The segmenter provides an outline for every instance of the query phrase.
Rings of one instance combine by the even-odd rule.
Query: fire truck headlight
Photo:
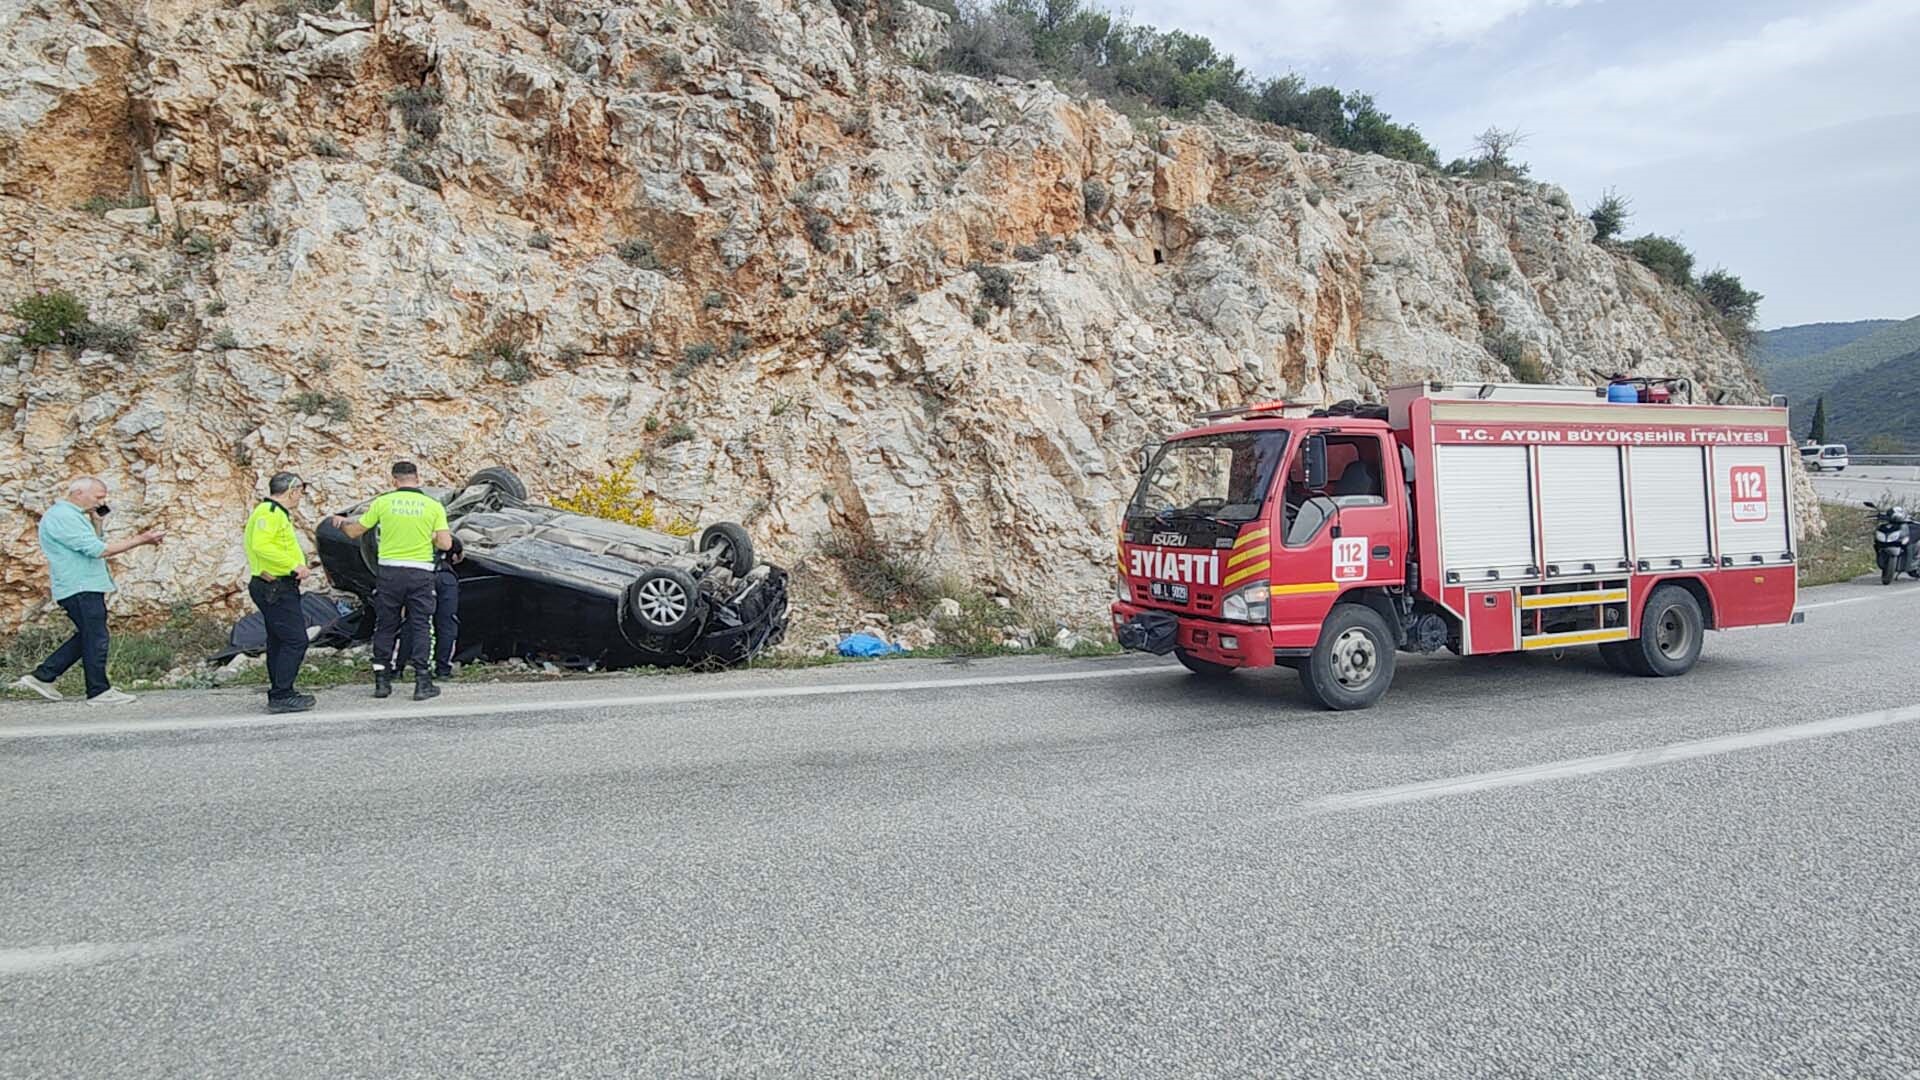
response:
[[[1251,582],[1227,595],[1222,602],[1221,614],[1223,619],[1242,622],[1265,623],[1269,621],[1269,607],[1270,589],[1268,581],[1260,580]]]
[[[1129,584],[1125,578],[1117,579],[1116,594],[1116,599],[1121,602],[1126,603],[1131,603],[1133,599],[1132,591]]]

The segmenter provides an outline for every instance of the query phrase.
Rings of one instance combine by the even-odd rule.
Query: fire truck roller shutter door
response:
[[[1714,475],[1716,512],[1720,534],[1720,554],[1735,566],[1783,562],[1789,548],[1782,447],[1714,447],[1711,452]]]
[[[1619,448],[1611,446],[1550,446],[1539,449],[1539,478],[1545,562],[1554,576],[1565,577],[1617,574],[1624,569],[1627,556],[1624,497]]]
[[[1711,547],[1704,447],[1634,447],[1628,451],[1633,501],[1634,554],[1649,571],[1702,566],[1710,560]]]
[[[1435,489],[1441,525],[1443,571],[1453,580],[1467,584],[1525,575],[1534,564],[1535,536],[1528,449],[1520,446],[1442,445],[1435,447]]]

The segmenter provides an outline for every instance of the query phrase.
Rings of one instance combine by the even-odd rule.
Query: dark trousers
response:
[[[76,632],[32,672],[35,678],[46,683],[53,683],[77,662],[83,663],[87,698],[92,698],[110,689],[107,668],[110,640],[107,625],[106,596],[101,592],[80,592],[57,601],[75,626]]]
[[[432,652],[434,670],[438,675],[450,672],[459,629],[459,578],[451,567],[441,567],[434,572],[436,600],[431,619],[433,643]],[[403,614],[398,635],[400,642],[407,641],[412,631],[413,610],[410,606]]]
[[[397,670],[410,662],[419,676],[431,673],[430,641],[431,623],[436,607],[434,571],[381,565],[377,573],[374,599],[375,625],[370,644],[375,669]],[[393,660],[404,610],[420,616],[409,624],[398,661]]]
[[[249,594],[262,614],[267,635],[266,664],[270,679],[269,701],[283,700],[295,696],[294,683],[309,645],[298,580],[289,576],[268,581],[256,576],[249,581]]]

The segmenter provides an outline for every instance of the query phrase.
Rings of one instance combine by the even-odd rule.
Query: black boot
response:
[[[438,696],[441,691],[434,683],[430,674],[420,673],[416,675],[413,699],[417,701],[426,700]]]
[[[392,693],[392,673],[385,669],[376,668],[374,672],[374,690],[373,697],[378,698],[388,698]]]

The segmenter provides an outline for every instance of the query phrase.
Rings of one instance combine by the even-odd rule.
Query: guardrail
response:
[[[1850,462],[1857,465],[1920,465],[1920,454],[1860,454],[1856,453],[1850,455]]]

